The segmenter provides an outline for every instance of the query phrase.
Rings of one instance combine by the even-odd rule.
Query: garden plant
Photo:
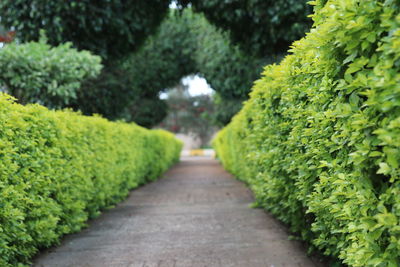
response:
[[[0,171],[1,175],[0,188],[0,266],[18,266],[28,263],[31,257],[40,249],[56,244],[63,235],[77,231],[84,227],[88,219],[98,216],[100,211],[117,203],[125,198],[131,189],[155,179],[170,166],[178,160],[182,144],[172,134],[162,130],[148,130],[133,124],[118,122],[112,122],[100,117],[88,117],[68,110],[62,111],[52,111],[37,104],[24,106],[16,103],[9,95],[0,94],[0,140],[1,152]]]
[[[256,82],[250,97],[244,107],[228,126],[221,131],[214,142],[218,155],[226,168],[250,185],[256,196],[257,204],[271,212],[288,225],[304,239],[328,255],[339,258],[343,263],[352,266],[400,266],[400,171],[399,167],[400,155],[400,5],[398,1],[352,0],[319,0],[309,2],[316,7],[313,16],[314,25],[306,37],[294,43],[289,55],[279,64],[266,67],[260,80]]]

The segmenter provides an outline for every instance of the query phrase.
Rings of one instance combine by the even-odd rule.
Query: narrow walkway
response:
[[[205,158],[184,158],[181,162],[166,173],[163,179],[133,191],[128,199],[90,223],[90,227],[79,233],[67,236],[58,247],[42,253],[35,259],[34,266],[55,267],[59,266],[128,267],[152,267],[229,266],[255,267],[259,266],[278,267],[285,266],[289,267],[300,266],[318,266],[306,256],[305,249],[300,243],[288,240],[288,234],[282,225],[262,210],[248,207],[253,201],[251,193],[243,184],[224,171],[216,160]]]

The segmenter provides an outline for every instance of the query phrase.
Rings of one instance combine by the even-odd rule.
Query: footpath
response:
[[[66,236],[60,245],[43,252],[35,258],[33,266],[44,267],[77,267],[81,266],[90,267],[171,267],[211,266],[270,267],[303,267],[324,266],[307,257],[305,248],[300,242],[289,240],[288,230],[280,223],[262,209],[254,209],[249,207],[253,200],[250,190],[242,183],[226,172],[216,160],[204,157],[183,157],[180,163],[167,172],[162,179],[133,191],[127,199],[112,209],[104,212],[100,217],[90,222],[88,227],[79,233]]]

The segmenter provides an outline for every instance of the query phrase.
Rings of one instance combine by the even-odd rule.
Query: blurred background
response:
[[[185,149],[210,148],[210,141],[218,129],[229,123],[249,96],[253,84],[260,76],[264,65],[281,61],[293,40],[301,38],[311,25],[311,19],[307,17],[312,11],[306,0],[231,0],[227,1],[207,0],[187,0],[83,1],[2,0],[0,4],[0,90],[14,96],[20,104],[38,103],[52,109],[70,108],[86,115],[98,114],[109,119],[136,123],[147,128],[162,128],[174,132],[185,144]]]

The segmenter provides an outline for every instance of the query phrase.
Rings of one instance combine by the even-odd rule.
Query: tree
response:
[[[86,114],[99,113],[110,119],[123,119],[137,122],[148,127],[159,121],[166,112],[166,107],[158,97],[160,92],[177,84],[183,76],[198,74],[204,77],[218,94],[215,120],[220,124],[226,124],[247,98],[253,83],[259,76],[263,65],[279,60],[290,42],[302,35],[309,22],[305,17],[310,8],[305,5],[305,0],[282,0],[278,1],[264,0],[233,0],[227,1],[205,0],[182,0],[178,2],[183,5],[192,4],[194,10],[203,14],[194,13],[191,8],[180,10],[171,10],[167,16],[169,1],[163,0],[146,1],[142,0],[128,1],[120,0],[91,2],[87,0],[55,1],[51,2],[40,0],[5,0],[0,2],[0,12],[4,13],[4,24],[9,27],[15,27],[20,40],[36,39],[40,27],[48,31],[51,44],[71,40],[77,48],[86,48],[101,55],[105,66],[99,77],[85,82],[76,100],[69,106],[81,110]],[[151,112],[143,103],[156,109],[160,113]]]
[[[139,114],[152,115],[144,112],[132,115],[128,111],[133,110],[132,105],[142,104],[139,98],[146,97],[147,101],[151,99],[158,103],[158,92],[143,97],[143,92],[147,91],[148,87],[140,88],[130,84],[132,82],[126,70],[120,66],[127,56],[138,51],[148,37],[155,32],[168,13],[170,0],[122,0],[104,1],[74,0],[66,1],[58,0],[54,1],[34,0],[5,0],[0,2],[0,14],[2,14],[2,24],[8,28],[15,28],[19,40],[23,42],[34,40],[38,40],[40,30],[44,28],[49,38],[49,44],[56,45],[66,42],[72,42],[75,48],[89,50],[99,55],[103,58],[104,67],[100,75],[95,79],[86,80],[78,94],[77,98],[68,102],[67,106],[80,110],[85,114],[99,113],[110,119],[135,119],[139,121],[149,121],[145,118],[141,120]],[[166,110],[162,110],[156,117],[164,114]]]
[[[305,3],[309,0],[234,0],[227,1],[213,0],[179,0],[178,2],[183,6],[191,5],[194,11],[203,13],[209,22],[228,32],[233,43],[237,44],[248,54],[253,54],[259,57],[264,57],[273,54],[278,54],[285,53],[292,42],[302,37],[307,30],[311,27],[311,20],[306,17],[311,14],[312,8]]]
[[[129,106],[128,109],[130,121],[133,121],[138,124],[142,126],[150,128],[158,124],[167,116],[168,112],[168,107],[166,102],[158,97],[146,98],[142,98],[138,100]]]
[[[139,107],[144,103],[150,104],[150,100],[158,102],[158,93],[178,84],[182,77],[194,74],[198,74],[206,79],[211,86],[224,101],[216,101],[216,108],[218,112],[213,113],[213,120],[219,125],[223,125],[229,122],[231,117],[239,110],[243,101],[247,99],[254,80],[258,78],[263,66],[268,60],[248,55],[231,43],[228,35],[209,23],[202,14],[193,13],[191,9],[186,9],[181,12],[172,11],[168,17],[161,25],[157,33],[149,38],[141,49],[127,58],[122,65],[124,76],[129,77],[126,83],[131,87],[132,97],[132,103],[124,113],[125,119],[139,122],[139,117],[134,114],[139,112]],[[150,116],[157,116],[154,112],[140,114]],[[146,121],[155,121],[147,117]],[[225,109],[227,102],[229,109]]]
[[[261,59],[245,54],[236,46],[231,43],[227,34],[218,29],[212,25],[201,15],[196,15],[195,19],[192,24],[192,32],[197,44],[196,50],[194,52],[198,71],[204,76],[213,89],[217,91],[222,97],[229,98],[246,98],[249,92],[253,82],[259,75],[265,62]]]
[[[212,115],[212,120],[214,125],[221,126],[221,127],[226,125],[231,122],[232,117],[240,111],[245,100],[246,99],[240,98],[224,98],[217,94],[216,94],[213,99],[214,107],[214,112]]]
[[[8,28],[14,27],[20,40],[25,41],[35,41],[39,39],[39,30],[44,29],[49,37],[49,44],[56,45],[66,42],[72,42],[75,47],[91,51],[107,59],[123,56],[138,49],[149,35],[154,32],[168,12],[169,0],[120,0],[106,1],[72,0],[67,1],[61,0],[48,1],[44,0],[1,0],[0,5],[1,23]]]
[[[135,96],[148,98],[158,96],[159,92],[178,84],[181,78],[196,72],[196,63],[193,58],[193,54],[196,49],[196,41],[193,37],[190,26],[193,22],[193,14],[187,11],[182,14],[172,10],[167,19],[161,25],[156,34],[150,37],[139,51],[128,56],[123,65],[123,69],[128,73],[131,87],[134,92]]]
[[[142,126],[149,127],[156,125],[167,115],[167,104],[158,98],[160,92],[179,83],[181,78],[196,72],[196,65],[192,55],[196,48],[196,41],[193,37],[190,26],[193,15],[188,9],[182,15],[178,12],[171,10],[168,16],[159,27],[155,34],[149,37],[138,51],[131,53],[120,59],[109,62],[98,79],[90,81],[84,84],[85,90],[82,90],[77,100],[72,107],[81,110],[85,114],[99,113],[110,119],[122,119],[135,122]]]
[[[128,78],[127,74],[120,66],[118,61],[117,61],[104,67],[100,75],[95,79],[88,79],[82,84],[82,88],[78,93],[78,97],[67,106],[75,110],[79,110],[83,112],[83,114],[90,115],[95,113],[112,120],[123,119],[127,118],[123,110],[129,105],[134,97],[134,93],[129,85],[130,81]]]
[[[226,125],[234,115],[240,110],[243,101],[247,99],[253,83],[259,76],[263,67],[269,60],[246,54],[236,45],[232,44],[229,38],[228,34],[210,24],[203,15],[197,14],[192,24],[192,32],[193,36],[196,40],[197,46],[194,55],[198,72],[207,80],[210,85],[217,93],[214,97],[215,112],[212,115],[214,123],[219,126]]]
[[[179,83],[182,77],[192,74],[198,74],[206,79],[211,86],[221,97],[228,100],[216,102],[220,106],[215,108],[221,112],[215,113],[220,115],[213,120],[219,125],[226,124],[230,119],[240,108],[243,101],[247,99],[253,82],[259,75],[266,60],[245,54],[236,46],[231,43],[228,35],[209,23],[202,14],[193,13],[191,9],[186,9],[181,12],[172,11],[167,19],[162,23],[157,34],[149,38],[143,47],[136,53],[131,55],[124,63],[125,70],[130,78],[130,84],[134,93],[136,109],[131,109],[137,112],[137,106],[143,101],[139,100],[158,97],[158,93]],[[224,103],[229,103],[229,109],[225,110]]]

